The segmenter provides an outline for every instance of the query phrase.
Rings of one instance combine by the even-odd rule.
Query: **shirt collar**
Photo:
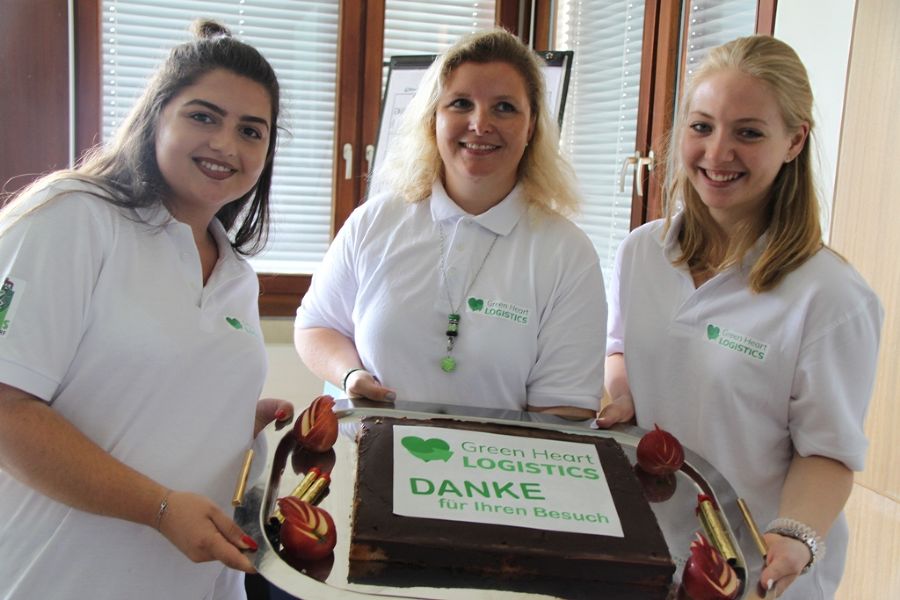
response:
[[[681,247],[678,239],[684,222],[684,213],[680,211],[672,217],[671,225],[663,237],[658,239],[661,246],[666,257],[672,262],[676,261],[681,255]],[[763,253],[768,242],[769,233],[767,229],[754,243],[744,256],[741,262],[741,269],[747,269],[751,268]]]
[[[154,226],[180,225],[190,228],[187,224],[178,221],[162,203],[159,203],[151,206],[138,206],[133,209],[139,218],[141,222]],[[221,252],[226,249],[232,249],[231,242],[224,227],[216,216],[210,224],[209,229]]]
[[[177,222],[162,202],[147,206],[138,206],[133,209],[140,221],[152,226],[164,226]]]
[[[520,219],[527,211],[527,206],[524,199],[521,185],[517,184],[509,194],[497,204],[487,211],[479,215],[470,215],[462,209],[450,198],[441,182],[437,181],[433,186],[430,204],[432,217],[435,222],[447,220],[456,220],[460,218],[467,218],[498,235],[508,235],[513,229]]]
[[[220,256],[231,255],[234,251],[230,240],[224,227],[217,217],[214,217],[208,228],[218,247]]]
[[[190,230],[190,226],[177,220],[161,202],[155,205],[143,207],[139,206],[133,209],[139,218],[141,222],[153,227],[163,227],[174,226],[186,229],[186,237],[193,241],[193,235]],[[208,229],[217,245],[220,257],[233,255],[234,251],[231,242],[224,227],[217,217],[214,217]]]
[[[665,255],[670,262],[677,260],[681,253],[681,250],[678,238],[683,224],[684,216],[682,212],[678,212],[672,219],[670,226],[663,237],[658,239]]]

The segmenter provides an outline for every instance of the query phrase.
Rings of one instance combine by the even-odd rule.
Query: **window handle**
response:
[[[635,151],[634,155],[628,157],[624,160],[620,171],[619,180],[619,192],[624,193],[626,171],[629,165],[635,165],[636,191],[637,196],[642,197],[644,196],[642,173],[643,168],[647,166],[648,172],[653,170],[655,156],[653,150],[650,150],[647,157],[642,157],[639,151]]]
[[[365,158],[367,162],[367,173],[371,174],[372,170],[372,164],[374,157],[375,148],[373,144],[368,144],[365,148]]]
[[[629,165],[637,165],[640,158],[640,153],[637,151],[635,151],[634,155],[628,157],[623,161],[620,172],[619,177],[619,192],[624,194],[625,180],[625,176],[627,169]]]
[[[637,161],[635,174],[637,182],[637,194],[640,198],[644,196],[642,170],[646,165],[648,172],[652,172],[654,164],[654,153],[652,149],[649,152],[647,157],[640,157],[639,153],[636,153]]]
[[[345,143],[342,148],[342,156],[345,162],[345,173],[344,178],[348,180],[352,178],[353,162],[353,146],[349,143]]]

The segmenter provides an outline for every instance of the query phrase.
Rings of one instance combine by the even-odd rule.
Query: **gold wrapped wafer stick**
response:
[[[327,473],[323,473],[304,493],[300,498],[301,500],[315,505],[321,494],[330,482],[330,475]]]
[[[711,497],[704,494],[698,494],[698,505],[696,511],[703,527],[710,541],[719,551],[728,563],[732,566],[736,564],[738,556],[733,543],[719,515],[718,509]]]
[[[756,546],[763,559],[765,560],[767,555],[767,544],[751,514],[749,508],[743,498],[738,498],[737,502],[746,523]]]
[[[243,505],[243,499],[251,465],[254,453],[253,448],[249,448],[246,452],[236,485],[235,492],[232,501],[232,506],[237,507]]]
[[[308,491],[313,484],[321,475],[321,470],[316,466],[310,468],[303,478],[294,488],[289,495],[302,499],[303,495]],[[280,522],[283,522],[284,518],[279,508],[276,506],[272,516]]]
[[[321,475],[321,470],[317,467],[311,467],[304,477],[290,493],[289,495],[301,498],[303,495]]]

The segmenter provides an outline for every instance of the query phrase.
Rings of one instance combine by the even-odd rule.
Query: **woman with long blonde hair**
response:
[[[602,385],[602,341],[605,336],[606,304],[597,255],[587,237],[567,217],[578,205],[572,169],[559,152],[557,126],[548,111],[540,58],[511,33],[498,29],[466,36],[441,55],[429,69],[409,107],[375,186],[383,191],[355,210],[335,239],[298,310],[294,340],[301,358],[316,374],[352,395],[378,400],[399,400],[551,412],[581,419],[590,418],[597,409]]]
[[[713,49],[688,82],[679,109],[668,154],[667,217],[638,228],[621,244],[611,284],[606,383],[612,401],[597,417],[601,428],[636,418],[639,427],[661,426],[716,467],[747,501],[753,515],[766,526],[767,558],[759,584],[763,590],[773,586],[781,597],[800,600],[832,599],[841,576],[849,532],[841,512],[850,492],[854,471],[863,469],[866,445],[863,422],[873,385],[882,315],[879,300],[855,270],[822,242],[809,138],[813,128],[811,87],[802,62],[787,44],[768,36],[750,36]]]

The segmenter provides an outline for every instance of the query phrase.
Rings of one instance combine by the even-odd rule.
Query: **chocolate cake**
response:
[[[564,598],[607,598],[660,600],[667,598],[675,568],[662,533],[621,446],[612,438],[569,434],[552,430],[441,419],[423,420],[371,417],[363,419],[358,439],[358,459],[351,539],[349,581],[393,586],[470,587],[542,593]],[[435,427],[434,437],[439,437],[443,428],[546,440],[557,440],[592,445],[596,450],[621,526],[621,535],[603,535],[434,518],[419,518],[394,514],[394,427],[400,425]],[[508,463],[520,471],[529,467],[521,462]],[[440,465],[448,459],[424,457]],[[571,471],[577,477],[582,471]]]

